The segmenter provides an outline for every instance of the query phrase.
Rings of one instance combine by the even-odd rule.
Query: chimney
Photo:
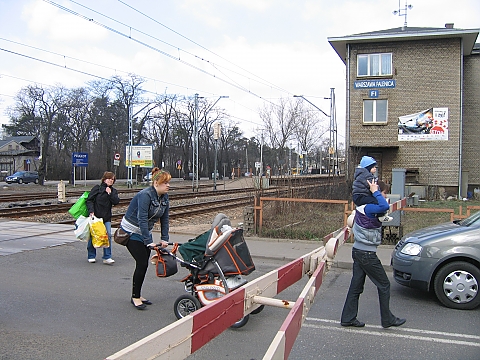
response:
[[[445,26],[445,28],[449,29],[453,29],[454,27],[454,23],[446,23]]]

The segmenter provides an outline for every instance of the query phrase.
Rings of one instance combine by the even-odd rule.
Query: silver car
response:
[[[404,236],[397,244],[392,254],[391,262],[394,278],[398,284],[426,291],[433,291],[440,302],[447,307],[458,309],[474,309],[480,305],[479,285],[480,281],[480,211],[465,219],[442,224],[415,231]]]

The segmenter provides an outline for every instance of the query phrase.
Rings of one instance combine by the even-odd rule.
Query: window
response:
[[[363,123],[374,123],[387,124],[387,118],[388,100],[364,100],[363,105]]]
[[[392,75],[392,53],[383,53],[381,54],[365,54],[357,56],[357,76],[379,76]]]

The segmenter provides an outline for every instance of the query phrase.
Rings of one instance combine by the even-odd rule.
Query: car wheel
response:
[[[38,184],[39,182],[38,178],[37,180],[36,178],[34,181],[35,184]]]
[[[23,179],[18,179],[18,183],[21,184],[23,183]]]
[[[469,263],[458,261],[443,266],[438,272],[434,280],[434,290],[437,297],[442,304],[450,308],[467,310],[477,308],[480,304],[479,286],[480,280],[480,270],[475,266]]]
[[[188,294],[185,294],[178,297],[174,304],[174,312],[177,319],[180,319],[187,316],[192,313],[201,308],[201,305],[198,299],[193,296]]]

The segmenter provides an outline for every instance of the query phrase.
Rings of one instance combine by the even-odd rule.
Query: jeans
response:
[[[362,251],[352,247],[353,269],[353,274],[341,316],[341,323],[350,323],[357,318],[359,298],[364,289],[366,275],[376,285],[379,299],[380,307],[381,322],[382,326],[387,326],[392,324],[396,318],[391,312],[389,308],[390,292],[390,283],[383,267],[375,252],[367,251]]]
[[[105,248],[103,248],[103,255],[102,259],[106,260],[111,258],[111,247],[112,243],[111,234],[111,222],[105,222],[104,224],[106,228],[109,239],[109,247]],[[90,238],[87,244],[88,259],[95,259],[96,255],[96,248],[93,247],[91,238]]]

